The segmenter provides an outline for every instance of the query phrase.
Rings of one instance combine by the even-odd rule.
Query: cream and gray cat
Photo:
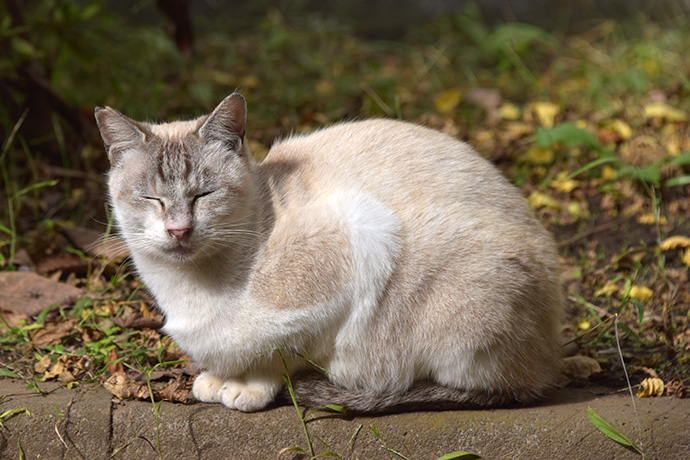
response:
[[[296,135],[275,144],[262,164],[255,164],[245,141],[246,103],[240,94],[231,94],[210,114],[191,121],[156,124],[136,122],[110,108],[96,108],[96,118],[112,165],[108,180],[112,207],[122,235],[130,249],[136,268],[166,316],[165,330],[205,370],[194,381],[193,394],[200,401],[221,403],[244,412],[264,409],[281,391],[286,365],[292,375],[314,362],[327,369],[327,378],[294,380],[298,400],[306,404],[335,403],[359,412],[380,412],[405,408],[477,407],[536,400],[555,384],[560,372],[560,325],[563,303],[554,244],[514,187],[470,147],[439,132],[409,123],[382,119],[344,123],[306,135]]]

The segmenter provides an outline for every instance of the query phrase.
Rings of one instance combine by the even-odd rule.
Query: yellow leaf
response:
[[[534,190],[527,199],[529,204],[532,208],[537,209],[544,207],[555,209],[560,209],[561,207],[557,200],[550,196],[546,194]]]
[[[617,119],[612,122],[611,127],[613,130],[617,132],[621,139],[626,140],[630,139],[633,133],[631,128],[626,122]]]
[[[636,218],[637,222],[644,225],[652,225],[656,223],[657,219],[656,213],[646,213],[641,215]],[[665,216],[658,216],[658,223],[662,225],[666,224],[667,220]]]
[[[462,91],[458,88],[450,88],[437,95],[434,99],[434,106],[439,113],[446,114],[450,112],[460,103],[462,96]]]
[[[514,104],[510,103],[505,103],[499,107],[498,112],[499,116],[503,119],[508,120],[518,120],[521,114],[519,107]]]
[[[639,397],[662,396],[664,391],[664,383],[662,379],[658,378],[645,378],[641,383],[638,390],[637,396]]]
[[[602,167],[601,174],[601,178],[606,181],[608,181],[612,180],[616,178],[618,174],[616,169],[610,166],[607,165]]]
[[[658,102],[647,104],[644,108],[644,118],[658,118],[673,122],[678,122],[687,120],[687,116],[686,113],[680,110],[663,103]]]
[[[644,286],[633,286],[630,291],[629,297],[638,300],[646,300],[650,299],[653,295],[653,291],[649,288]]]
[[[569,193],[580,186],[580,182],[573,179],[567,179],[568,173],[564,171],[560,173],[551,181],[550,186],[555,189],[565,193]]]
[[[555,104],[550,102],[538,102],[533,105],[534,111],[541,125],[546,128],[551,128],[554,124],[554,120],[559,111],[559,107]]]
[[[554,158],[554,153],[551,149],[544,147],[540,147],[535,145],[526,152],[526,156],[529,161],[535,164],[549,164],[553,162]]]
[[[598,289],[595,293],[595,297],[601,296],[610,297],[619,291],[619,287],[614,283],[612,281],[608,281],[602,288]]]
[[[690,267],[690,249],[689,249],[685,251],[684,251],[681,257],[682,262],[686,265]]]
[[[591,216],[588,211],[583,208],[580,202],[576,201],[570,201],[567,206],[567,210],[570,215],[577,218],[587,218]]]
[[[585,331],[589,329],[591,324],[589,320],[585,319],[578,319],[577,324],[579,330]]]
[[[686,248],[690,247],[690,238],[685,236],[675,235],[677,236],[672,236],[668,238],[661,242],[661,249],[665,251],[665,250],[669,250],[674,249],[679,247],[682,248]]]

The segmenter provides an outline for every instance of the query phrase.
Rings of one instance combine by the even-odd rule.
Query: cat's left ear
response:
[[[199,133],[202,138],[207,141],[220,141],[226,144],[230,150],[238,151],[244,141],[247,113],[246,102],[243,96],[238,93],[234,93],[224,99],[205,120],[199,129]]]

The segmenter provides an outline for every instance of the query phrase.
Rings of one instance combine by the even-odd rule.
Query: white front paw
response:
[[[192,390],[193,396],[199,401],[204,402],[213,403],[222,402],[222,396],[221,389],[223,385],[223,381],[222,381],[208,372],[203,372],[194,379]]]
[[[247,383],[235,381],[226,381],[221,389],[221,399],[224,405],[232,409],[236,409],[245,412],[252,412],[260,410],[266,407],[274,398],[276,391],[272,386],[259,383]]]

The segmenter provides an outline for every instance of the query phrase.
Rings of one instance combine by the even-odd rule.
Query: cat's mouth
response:
[[[170,256],[177,259],[189,259],[197,252],[195,248],[187,244],[177,243],[168,247],[163,251]]]

